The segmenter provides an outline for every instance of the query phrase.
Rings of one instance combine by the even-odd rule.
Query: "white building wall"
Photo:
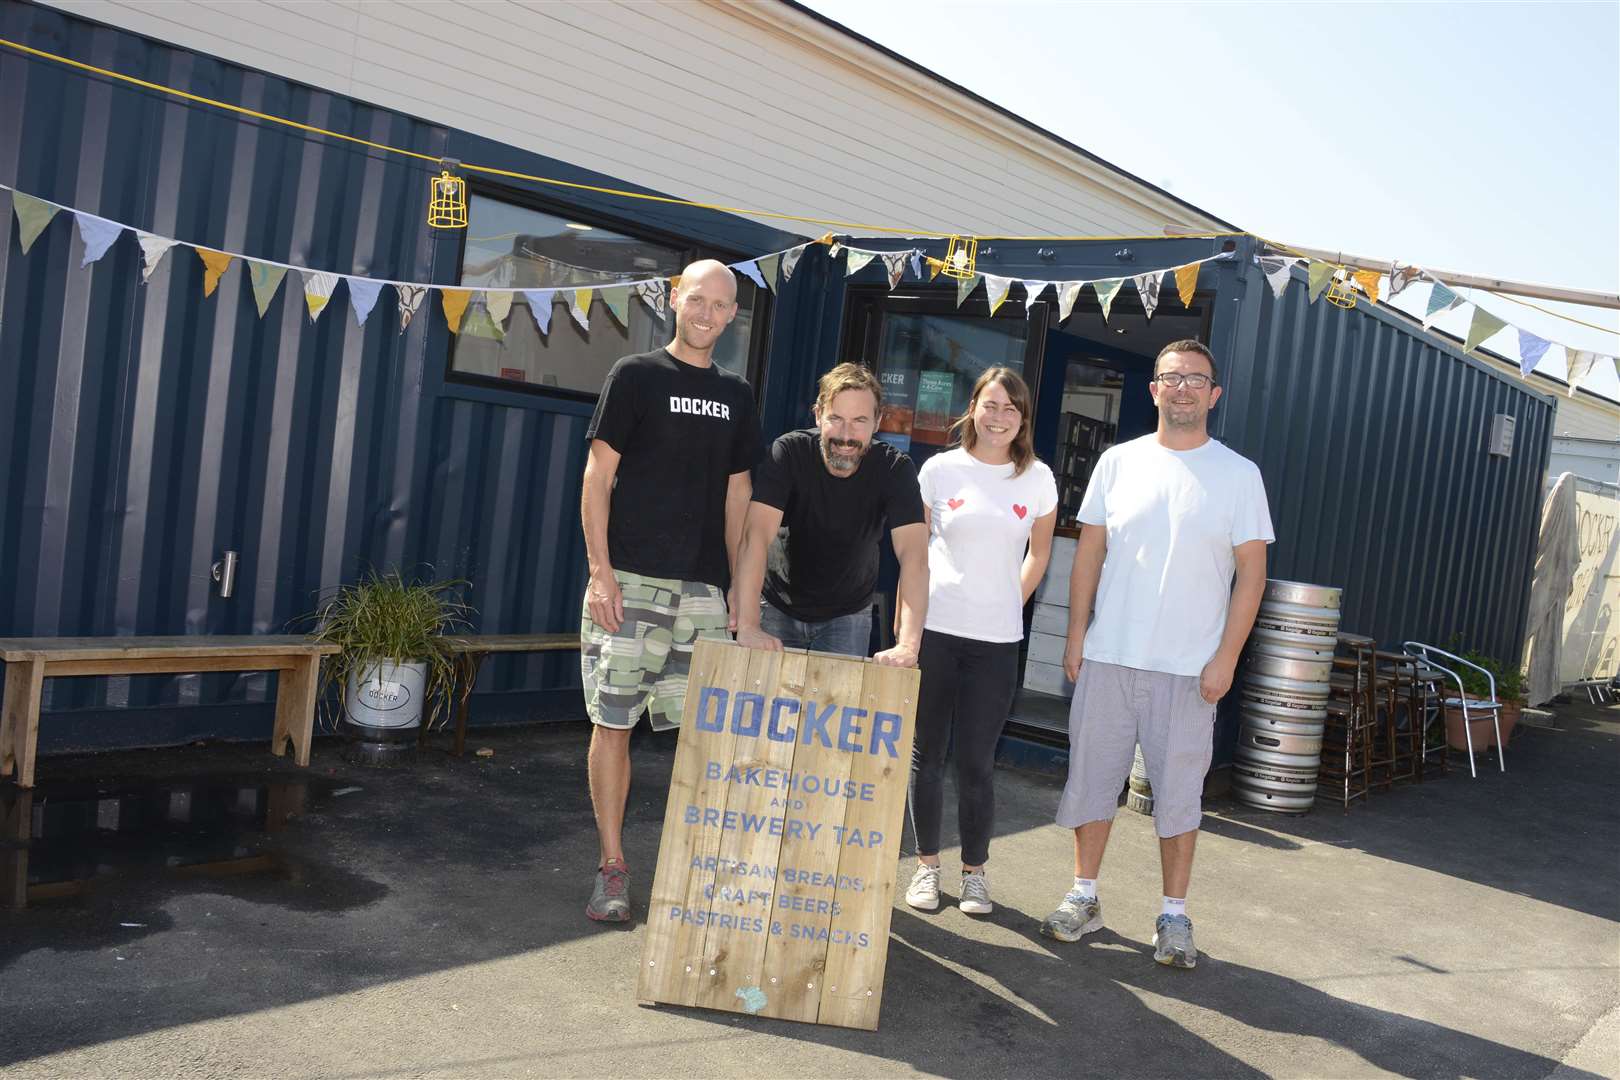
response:
[[[50,0],[66,11],[546,155],[681,197],[739,207],[861,223],[988,235],[1065,234],[1162,235],[1166,226],[1219,230],[1219,223],[1068,148],[793,8],[767,0],[682,0],[678,2],[404,2],[400,0]]]

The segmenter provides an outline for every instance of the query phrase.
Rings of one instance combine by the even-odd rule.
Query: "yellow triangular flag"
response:
[[[589,315],[594,293],[594,288],[579,288],[572,291],[573,302],[569,306],[570,314],[582,330],[589,331]]]
[[[471,294],[471,290],[440,288],[442,308],[452,332],[459,334],[461,325]]]
[[[1197,262],[1176,268],[1174,272],[1175,280],[1179,296],[1185,307],[1190,308],[1196,289],[1200,266]]]
[[[231,254],[200,248],[194,248],[205,266],[204,297],[211,296],[217,287],[221,278],[234,260]]]
[[[945,265],[943,260],[935,259],[931,257],[926,259],[929,269],[929,280],[932,281],[939,275]]]
[[[1357,270],[1352,275],[1355,281],[1360,285],[1370,301],[1374,303],[1378,302],[1381,273],[1376,270]]]

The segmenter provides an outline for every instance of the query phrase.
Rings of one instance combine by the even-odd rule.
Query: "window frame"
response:
[[[481,196],[514,206],[574,221],[666,247],[676,251],[682,267],[704,256],[730,263],[750,258],[729,248],[700,249],[691,238],[602,211],[584,208],[531,191],[479,178],[468,179],[468,197]],[[461,335],[451,332],[441,373],[441,387],[444,395],[490,401],[490,391],[497,397],[495,403],[533,407],[564,402],[593,409],[601,390],[589,391],[527,383],[457,370],[454,359]],[[759,403],[776,297],[769,288],[756,289],[753,321],[744,374]],[[455,282],[450,287],[460,289],[469,230],[458,229],[454,245]]]

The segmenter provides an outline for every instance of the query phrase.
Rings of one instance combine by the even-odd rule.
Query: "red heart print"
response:
[[[1023,519],[1027,513],[1027,507],[1019,504],[1014,504],[1012,508],[1014,512],[1019,519]]]
[[[947,504],[950,509],[954,510],[959,508],[963,505],[965,500],[957,498],[952,498],[947,500]]]

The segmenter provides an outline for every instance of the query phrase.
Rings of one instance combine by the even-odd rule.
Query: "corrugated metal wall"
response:
[[[1346,587],[1343,628],[1375,637],[1387,648],[1407,638],[1465,646],[1516,664],[1522,652],[1543,474],[1550,445],[1554,404],[1396,316],[1363,303],[1351,311],[1308,299],[1301,272],[1278,300],[1253,262],[1245,258],[1219,267],[1221,304],[1212,334],[1217,355],[1225,359],[1228,396],[1217,409],[1216,435],[1262,466],[1278,538],[1270,561],[1273,576]],[[1485,447],[1494,414],[1512,415],[1517,424],[1512,457],[1493,457]]]
[[[241,267],[228,272],[213,298],[202,297],[202,265],[190,250],[175,248],[147,284],[140,284],[138,245],[126,234],[101,262],[80,270],[81,244],[67,216],[59,216],[24,257],[7,204],[0,243],[0,636],[276,632],[313,607],[316,593],[371,566],[433,567],[438,575],[468,577],[483,631],[573,630],[584,578],[576,510],[589,404],[444,384],[449,335],[440,316],[425,309],[402,336],[388,291],[360,330],[343,293],[312,326],[292,273],[261,321]],[[0,182],[168,236],[306,266],[409,280],[455,281],[457,240],[425,229],[426,166],[254,122],[0,50]],[[622,183],[21,2],[0,0],[0,36],[85,62],[395,146],[592,183]],[[48,708],[262,700],[268,676],[56,680]],[[707,212],[658,207],[634,213],[653,227],[752,253],[786,245],[783,233]],[[577,686],[577,660],[560,656],[493,664],[480,689]],[[225,548],[243,556],[234,598],[222,601],[212,589],[208,568]],[[591,209],[608,205],[598,197],[570,200]]]

